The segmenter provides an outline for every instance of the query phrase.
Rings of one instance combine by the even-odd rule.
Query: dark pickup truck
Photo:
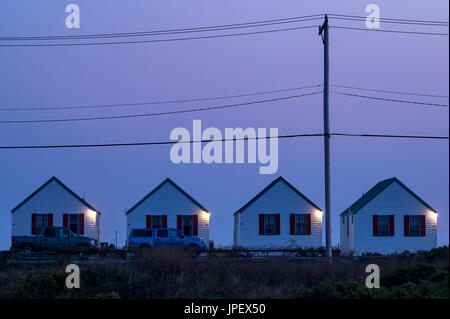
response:
[[[30,253],[36,251],[66,249],[77,248],[88,248],[97,246],[97,242],[95,239],[84,236],[77,235],[67,228],[65,227],[60,227],[52,226],[43,228],[40,234],[31,236],[12,236],[12,249],[19,249]]]

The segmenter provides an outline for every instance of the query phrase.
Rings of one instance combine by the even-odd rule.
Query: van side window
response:
[[[134,230],[133,232],[133,236],[136,237],[152,237],[153,233],[152,235],[152,231],[151,229],[148,229],[144,230]]]
[[[157,232],[157,236],[160,237],[168,237],[168,230],[166,229],[158,229]]]

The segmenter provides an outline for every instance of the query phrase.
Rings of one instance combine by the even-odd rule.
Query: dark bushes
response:
[[[424,263],[424,256],[394,256],[336,259],[331,262],[325,258],[295,259],[284,257],[275,257],[264,259],[224,259],[216,258],[204,260],[193,259],[184,250],[174,249],[153,249],[133,262],[118,259],[115,264],[80,265],[81,273],[81,289],[69,289],[65,288],[65,265],[42,266],[20,265],[8,265],[0,270],[0,298],[81,298],[112,299],[116,298],[131,299],[158,298],[345,298],[439,298],[448,296],[448,260],[436,257],[436,252],[431,253],[433,263]],[[369,289],[365,287],[365,266],[372,263],[379,265],[382,277],[380,289]]]

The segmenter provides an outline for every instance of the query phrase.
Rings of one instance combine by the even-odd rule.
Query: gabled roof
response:
[[[399,180],[395,177],[393,177],[379,182],[366,193],[356,201],[348,208],[339,215],[351,215],[356,213],[366,205],[379,194],[383,191],[389,186],[393,183],[396,182],[426,207],[432,211],[437,212],[433,208],[416,194]]]
[[[100,212],[94,208],[83,199],[75,193],[58,179],[54,176],[53,176],[46,182],[30,195],[10,211],[13,213],[18,209],[21,207],[28,201],[32,198],[53,181],[57,183],[79,201],[84,205],[90,209],[100,214]]]
[[[166,178],[164,181],[157,186],[149,193],[143,198],[133,206],[133,207],[126,211],[126,216],[142,203],[151,196],[157,191],[164,185],[167,183],[171,184],[174,187],[197,206],[201,209],[207,212],[210,212],[205,208],[197,201],[176,184],[169,178]]]
[[[321,209],[304,195],[297,189],[288,182],[281,176],[279,177],[273,181],[266,187],[242,207],[237,211],[233,214],[235,215],[239,213],[240,213],[246,209],[269,190],[276,184],[279,182],[283,182],[285,184],[297,194],[301,197],[316,209],[321,210]]]

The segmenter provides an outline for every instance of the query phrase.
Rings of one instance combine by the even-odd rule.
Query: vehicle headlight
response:
[[[90,245],[92,246],[96,246],[96,240],[95,239],[91,239],[90,241]]]

